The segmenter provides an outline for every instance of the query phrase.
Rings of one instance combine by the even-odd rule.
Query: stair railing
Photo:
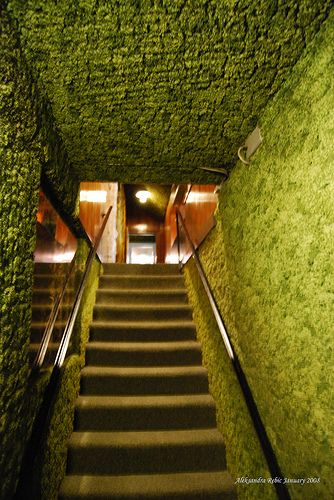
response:
[[[56,356],[54,365],[56,369],[59,369],[62,365],[65,359],[75,322],[79,309],[84,291],[89,275],[91,267],[97,252],[97,249],[101,240],[104,230],[112,209],[110,205],[105,215],[97,236],[94,245],[91,249],[87,258],[83,275],[77,291],[73,306],[68,319]]]
[[[34,460],[38,453],[49,416],[50,409],[55,396],[55,391],[59,380],[60,370],[66,357],[67,351],[84,291],[94,259],[106,225],[112,209],[110,205],[105,215],[94,244],[91,248],[86,261],[84,270],[76,295],[73,306],[64,330],[56,356],[53,368],[47,385],[44,391],[43,398],[41,405],[35,419],[30,439],[26,448],[22,463],[20,477],[14,500],[34,500],[28,495],[27,486],[32,480],[34,469]]]
[[[72,274],[77,255],[77,252],[75,252],[64,280],[63,285],[61,291],[57,295],[55,300],[50,314],[41,340],[38,351],[34,360],[32,367],[32,371],[38,371],[43,365],[50,341],[52,337],[54,327],[67,287],[67,285]]]
[[[195,262],[197,270],[211,306],[214,316],[228,355],[240,385],[251,418],[270,472],[275,486],[277,495],[280,500],[290,500],[290,495],[287,487],[284,482],[284,478],[260,415],[250,387],[228,334],[226,328],[207,278],[204,269],[192,240],[187,229],[185,222],[178,208],[176,208],[176,218],[178,245],[178,258],[181,269],[184,264],[181,258],[180,232],[181,226],[191,249],[191,255]]]

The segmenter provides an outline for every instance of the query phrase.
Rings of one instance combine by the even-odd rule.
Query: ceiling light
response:
[[[134,226],[137,231],[142,233],[148,230],[148,225],[146,224],[137,224]]]
[[[145,203],[151,198],[151,193],[149,191],[145,190],[141,190],[137,192],[135,196],[139,199],[140,202],[144,204]]]

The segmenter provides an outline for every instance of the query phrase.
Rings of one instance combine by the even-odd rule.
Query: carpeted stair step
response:
[[[126,265],[104,264],[104,275],[100,277],[96,303],[90,330],[90,339],[86,353],[86,364],[81,373],[81,390],[75,406],[74,431],[69,443],[67,474],[62,483],[59,495],[59,500],[116,500],[159,499],[218,500],[235,498],[234,484],[226,470],[225,448],[221,435],[216,428],[215,405],[208,391],[207,371],[202,367],[200,347],[195,338],[195,328],[188,303],[183,279],[177,266],[163,265]]]
[[[35,263],[34,264],[34,273],[35,275],[44,274],[52,275],[56,272],[59,272],[61,266],[63,270],[66,266],[65,264],[53,263],[54,262],[50,263],[37,262]]]
[[[93,321],[90,330],[90,339],[93,341],[106,341],[131,342],[135,341],[144,342],[161,341],[194,340],[195,331],[194,322],[189,320],[185,321],[166,320],[163,322],[156,320],[154,321],[141,322],[133,321],[115,321],[111,322]]]
[[[99,304],[94,306],[94,312],[93,319],[97,321],[111,321],[126,320],[131,321],[136,320],[136,321],[169,320],[186,319],[191,320],[192,314],[190,307],[186,304],[176,305],[156,304],[152,304],[148,306],[142,305],[134,305],[126,304],[114,306]]]
[[[45,356],[45,360],[48,366],[50,366],[54,363],[57,352],[60,345],[60,341],[58,342],[53,341],[48,344],[48,348]],[[30,363],[34,361],[41,343],[32,343],[29,347],[29,357]],[[68,352],[71,352],[72,344],[70,341],[68,349]]]
[[[169,474],[121,475],[106,476],[90,475],[67,475],[63,481],[59,495],[59,500],[81,500],[85,499],[96,500],[146,500],[150,499],[201,500],[235,500],[236,496],[233,482],[229,474],[225,471],[212,471],[210,472],[193,472]]]
[[[51,313],[53,303],[52,305],[51,301],[49,304],[37,304],[33,303],[32,306],[32,321],[35,322],[42,322],[46,323]]]
[[[159,289],[136,289],[134,292],[133,289],[127,288],[121,289],[107,288],[98,290],[96,296],[96,304],[102,304],[117,305],[125,303],[131,305],[138,304],[143,305],[160,304],[179,305],[188,303],[186,294],[184,289],[165,289],[167,290]]]
[[[79,396],[76,404],[75,415],[75,430],[80,431],[90,431],[141,430],[150,430],[202,428],[215,427],[215,407],[212,397],[207,394],[178,395],[122,396]]]
[[[47,321],[51,313],[52,308],[54,304],[45,305],[47,304],[33,304],[32,307],[32,321],[34,322]],[[60,311],[59,309],[58,317],[61,318],[61,317],[67,319],[69,316],[71,309],[71,305],[67,304],[61,304]]]
[[[182,276],[178,274],[174,275],[145,275],[139,276],[135,274],[131,275],[101,275],[99,281],[99,289],[111,289],[109,288],[120,289],[129,288],[133,290],[137,289],[166,289],[171,288],[184,289],[184,285]]]
[[[104,264],[103,269],[104,275],[119,275],[123,276],[128,275],[135,275],[139,276],[144,275],[175,275],[180,274],[179,267],[178,265],[162,264],[157,264],[153,265],[149,264]]]
[[[48,349],[47,353],[48,359],[54,360],[59,346],[59,342],[50,342],[48,346]],[[32,343],[30,344],[29,353],[30,361],[34,360],[36,356],[40,346],[40,343]]]
[[[87,365],[104,366],[102,365],[117,366],[151,366],[155,364],[157,366],[166,366],[170,365],[179,366],[201,364],[201,352],[199,343],[193,340],[188,341],[152,342],[91,342],[87,345],[86,356]]]
[[[65,274],[56,274],[58,275],[43,273],[41,274],[34,274],[34,287],[39,288],[50,288],[48,289],[54,288],[58,289],[61,285],[63,282],[65,278]]]
[[[86,366],[81,372],[81,394],[86,395],[105,395],[109,394],[118,395],[138,395],[161,394],[199,394],[208,391],[207,372],[202,366],[170,367],[104,367]]]
[[[73,432],[69,443],[68,470],[73,474],[89,474],[93,470],[97,475],[110,474],[170,473],[197,470],[205,471],[217,468],[222,469],[226,467],[225,458],[225,449],[221,434],[214,429],[205,429],[129,432]]]
[[[31,343],[37,343],[41,341],[45,329],[46,323],[47,322],[32,322],[31,327],[31,333],[30,337]],[[60,340],[60,338],[63,332],[66,325],[66,321],[57,321],[55,324],[53,331],[53,339],[56,340]]]
[[[38,288],[34,287],[33,292],[32,299],[32,303],[35,304],[48,305],[52,304],[52,303],[54,299],[54,291],[47,287],[44,288],[40,287]]]

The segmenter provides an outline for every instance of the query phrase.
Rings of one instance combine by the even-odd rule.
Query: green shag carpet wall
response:
[[[200,253],[228,329],[251,387],[284,476],[291,480],[315,478],[316,483],[301,484],[291,483],[289,489],[293,499],[334,498],[333,470],[334,456],[333,398],[334,238],[334,90],[334,17],[332,14],[294,69],[290,78],[263,113],[260,124],[264,139],[263,144],[248,166],[238,163],[227,182],[222,187],[217,215],[218,224],[202,247]],[[214,330],[202,299],[202,294],[190,263],[185,270],[198,325],[198,333],[203,342],[205,362],[209,369],[211,389],[218,403],[218,418],[227,443],[229,466],[234,476],[258,477],[263,474],[261,455],[249,429],[249,420],[243,408],[238,391]],[[251,484],[240,487],[241,498],[254,499],[268,497],[258,491],[257,486]]]
[[[64,168],[66,156],[51,116],[49,107],[44,104],[26,66],[15,30],[7,15],[2,2],[0,3],[0,192],[0,274],[1,306],[0,345],[0,384],[1,388],[0,405],[0,497],[6,499],[10,498],[16,483],[22,453],[31,423],[26,410],[29,405],[27,395],[31,388],[26,388],[28,373],[28,347],[30,332],[33,268],[33,253],[35,246],[36,217],[41,170],[45,170],[46,175],[52,166],[54,181],[64,193],[64,204],[69,212],[74,203],[74,185],[66,171],[60,174],[59,167]]]
[[[182,0],[154,0],[143,2],[131,0],[100,2],[93,0],[26,0],[9,0],[9,10],[18,19],[23,47],[34,74],[52,105],[55,118],[77,176],[82,180],[167,183],[174,182],[210,182],[216,177],[198,168],[205,166],[231,167],[236,161],[236,151],[253,128],[262,109],[288,76],[303,50],[319,29],[332,4],[332,0],[257,0],[251,1],[219,0],[204,1]]]
[[[27,345],[29,338],[29,331],[31,311],[31,295],[33,264],[32,255],[35,243],[35,224],[41,163],[38,144],[34,139],[37,127],[36,96],[36,89],[31,80],[25,74],[25,68],[17,41],[13,36],[6,16],[0,3],[0,190],[0,228],[1,246],[0,288],[1,292],[0,383],[1,388],[0,405],[0,498],[9,498],[13,487],[13,471],[18,469],[22,450],[22,441],[26,428],[22,421],[23,404],[28,368]]]

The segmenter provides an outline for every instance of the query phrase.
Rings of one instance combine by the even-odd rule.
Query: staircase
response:
[[[214,402],[208,392],[207,373],[201,365],[200,347],[195,338],[195,330],[183,280],[177,266],[164,264],[144,265],[104,264],[104,274],[100,280],[86,355],[86,365],[81,374],[81,392],[76,404],[74,431],[69,442],[67,472],[60,489],[59,500],[104,499],[225,499],[236,498],[233,482],[226,470],[224,441],[216,428]]]

